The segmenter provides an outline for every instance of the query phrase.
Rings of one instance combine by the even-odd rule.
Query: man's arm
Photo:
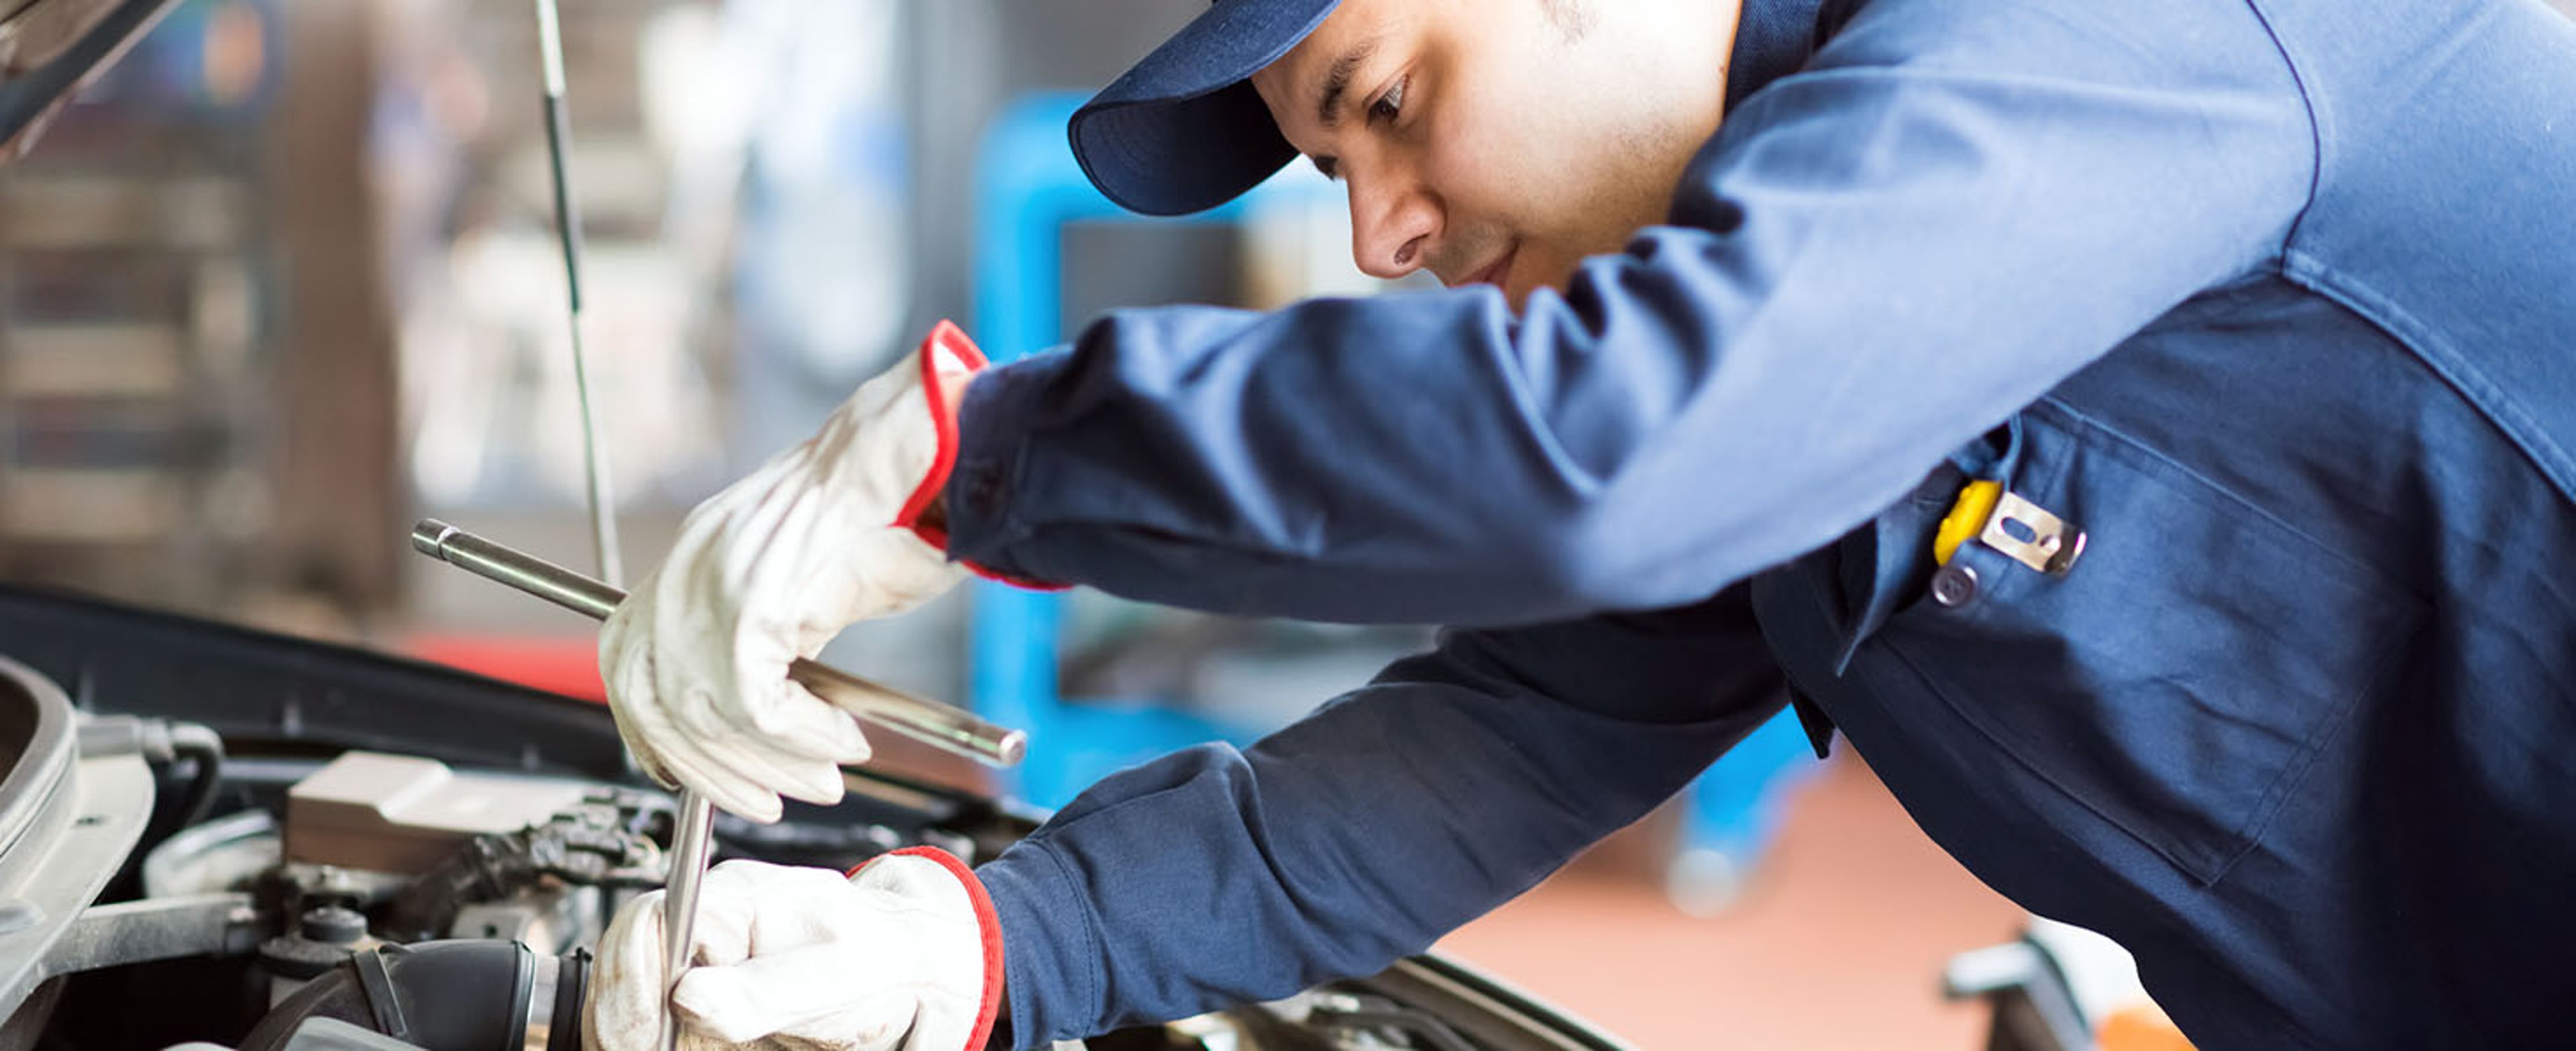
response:
[[[1503,624],[1686,603],[1840,535],[1896,499],[1942,456],[2016,411],[2189,295],[2273,261],[2308,192],[2314,144],[2297,87],[2256,15],[2239,0],[2119,0],[2068,11],[2031,0],[1874,0],[1808,69],[1751,97],[1687,175],[1668,226],[1646,230],[1625,253],[1588,260],[1563,294],[1537,293],[1519,318],[1492,289],[1310,303],[1268,314],[1176,308],[1118,313],[1090,327],[1070,350],[988,372],[966,394],[962,461],[948,488],[952,554],[1017,575],[1082,584],[1167,604],[1318,619]]]
[[[1110,777],[1086,792],[1030,837],[978,871],[1001,919],[1014,1038],[1022,1047],[1289,994],[1329,979],[1373,973],[1525,890],[1585,846],[1646,813],[1781,706],[1781,683],[1739,588],[1698,607],[1501,631],[1447,631],[1436,651],[1397,662],[1372,683],[1240,753],[1223,745],[1194,748]]]

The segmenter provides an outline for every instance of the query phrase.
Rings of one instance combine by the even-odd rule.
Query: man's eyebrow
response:
[[[1358,70],[1378,50],[1383,36],[1364,39],[1333,61],[1324,77],[1318,105],[1318,120],[1326,129],[1337,126],[1343,101]]]

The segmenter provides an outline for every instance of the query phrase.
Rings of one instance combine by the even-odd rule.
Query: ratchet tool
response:
[[[1018,764],[1025,751],[1025,733],[996,725],[973,714],[870,681],[810,659],[799,658],[790,665],[788,677],[831,704],[878,727],[947,752],[999,767]],[[503,545],[433,518],[416,523],[410,537],[415,550],[595,619],[605,619],[625,597],[624,592],[533,555]]]
[[[581,420],[589,512],[601,580],[593,580],[432,521],[415,528],[413,543],[425,552],[603,620],[623,598],[619,551],[608,472],[601,449],[583,340],[580,219],[565,161],[570,128],[564,101],[566,80],[557,0],[534,0],[543,69],[543,103],[556,218],[566,276],[573,371]],[[903,735],[998,766],[1018,762],[1023,737],[957,712],[802,659],[791,669],[790,676],[833,704]],[[700,793],[684,789],[673,840],[664,911],[665,986],[660,1041],[663,1051],[676,1051],[680,1025],[667,995],[689,963],[698,891],[709,856],[713,808]]]
[[[996,767],[1016,765],[1025,753],[1025,733],[996,725],[972,714],[871,682],[810,659],[800,658],[790,665],[788,676],[828,703],[873,725],[936,748]],[[625,598],[623,590],[431,518],[415,524],[409,538],[417,551],[590,617],[605,620]],[[687,965],[699,887],[709,859],[713,809],[693,792],[683,794],[679,823],[674,832],[670,875],[665,889],[666,982],[675,983]],[[676,1047],[679,1024],[665,990],[662,1035],[665,1051]]]
[[[565,99],[567,82],[557,0],[534,0],[542,68],[540,80],[555,216],[565,270],[571,359],[581,426],[586,487],[598,571],[610,588],[623,586],[622,562],[608,473],[602,452],[584,342],[580,213],[572,191],[566,158],[570,128]],[[680,817],[674,832],[664,911],[665,983],[659,1041],[662,1051],[677,1050],[679,1025],[668,994],[687,964],[693,937],[698,885],[706,867],[712,824],[712,805],[695,790],[682,790],[678,800]]]

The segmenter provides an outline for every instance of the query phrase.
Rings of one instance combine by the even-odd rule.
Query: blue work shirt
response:
[[[2203,1048],[2527,1046],[2560,1043],[2576,946],[2576,568],[2576,26],[2530,0],[1871,0],[1800,70],[1749,96],[1687,170],[1668,222],[1513,313],[1490,288],[1309,303],[1269,314],[1181,308],[1111,314],[1062,351],[997,370],[970,388],[950,506],[953,553],[1000,570],[1199,609],[1332,620],[1448,622],[1441,644],[1252,748],[1200,747],[1108,778],[982,872],[1003,920],[1012,1015],[1023,1043],[1174,1016],[1375,970],[1529,887],[1585,845],[1653,808],[1793,695],[1819,741],[1837,726],[1932,837],[1992,886],[2033,911],[2108,933],[2136,953],[2148,988]],[[2081,530],[2085,544],[2060,574],[1977,540],[1936,571],[1934,530],[1971,478]]]

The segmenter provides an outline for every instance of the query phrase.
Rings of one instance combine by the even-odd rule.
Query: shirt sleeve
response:
[[[2124,0],[2071,7],[2039,0],[1872,0],[1807,68],[1753,95],[1688,169],[1668,223],[1645,231],[1622,253],[1588,259],[1561,293],[1536,293],[1517,317],[1491,288],[1311,302],[1269,313],[1178,307],[1115,313],[1087,328],[1070,348],[995,370],[968,390],[960,462],[949,489],[953,554],[1002,571],[1196,608],[1330,620],[1505,624],[1684,604],[1836,537],[1898,498],[1943,455],[1998,423],[2189,296],[2274,261],[2309,191],[2315,145],[2296,83],[2259,19],[2241,0]]]
[[[1780,708],[1785,694],[1740,587],[1697,607],[1499,631],[1449,630],[1433,652],[1396,662],[1370,684],[1241,752],[1219,744],[1187,750],[1102,780],[1033,834],[978,870],[1001,920],[1013,1037],[1023,1047],[1288,995],[1326,980],[1374,973],[1530,887],[1585,846],[1646,813]]]

